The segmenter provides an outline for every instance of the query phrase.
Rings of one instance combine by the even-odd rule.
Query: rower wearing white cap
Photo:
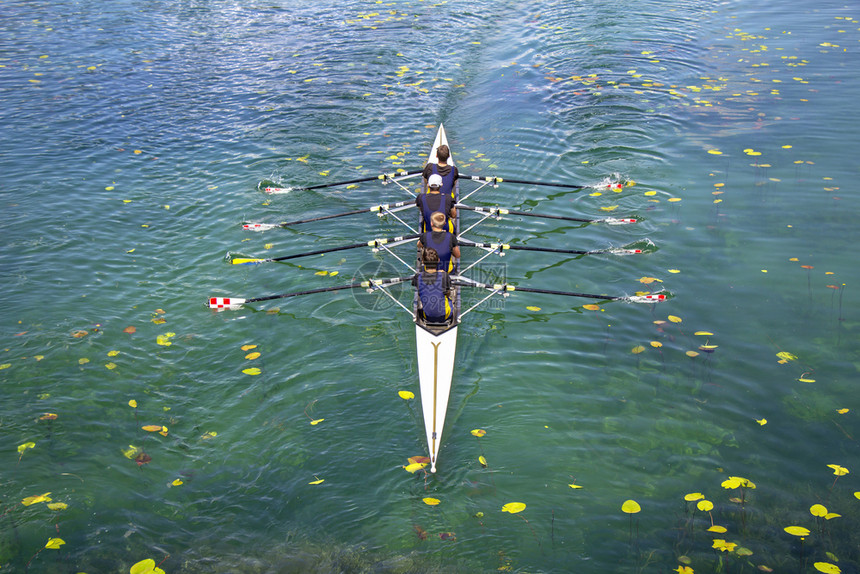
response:
[[[428,179],[427,192],[418,195],[416,199],[416,205],[420,210],[422,217],[422,232],[431,230],[431,217],[433,213],[440,212],[446,216],[446,225],[449,231],[454,232],[452,219],[456,218],[456,209],[454,206],[454,200],[451,195],[442,193],[442,189],[444,184],[442,176],[432,173]]]

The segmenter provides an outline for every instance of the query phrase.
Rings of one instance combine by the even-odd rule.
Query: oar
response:
[[[605,223],[609,225],[631,224],[639,221],[634,218],[607,218],[593,219],[555,215],[541,214],[530,212],[513,210],[505,208],[495,207],[486,208],[484,207],[473,207],[460,204],[456,204],[455,208],[486,214],[490,216],[513,215],[578,222],[589,223]]]
[[[407,277],[388,279],[372,279],[347,285],[343,285],[267,296],[253,298],[221,297],[210,297],[207,303],[209,308],[217,310],[222,310],[226,309],[233,310],[239,309],[243,305],[247,303],[268,301],[278,299],[289,298],[297,296],[359,288],[367,288],[372,290],[399,283],[411,280],[411,276]]]
[[[493,184],[504,182],[517,184],[554,187],[573,189],[579,189],[594,188],[597,186],[547,182],[533,181],[494,177],[469,176],[460,174],[461,178],[471,179],[477,181],[485,180],[494,182]],[[618,190],[624,186],[620,183],[611,183],[606,185],[607,189]]]
[[[460,276],[453,278],[459,285],[483,288],[499,292],[512,292],[516,291],[587,298],[605,300],[617,300],[638,303],[655,303],[667,300],[668,295],[661,293],[627,296],[614,296],[562,291],[533,288],[521,287],[509,284],[490,284],[482,283]]]
[[[525,246],[512,245],[499,243],[478,243],[463,239],[459,239],[462,245],[493,249],[506,250],[516,250],[553,253],[586,255],[593,254],[602,254],[606,253],[620,255],[640,254],[645,252],[641,249],[613,248],[607,249],[586,251],[582,250],[563,249]]]
[[[284,228],[294,225],[331,219],[371,212],[379,212],[381,216],[384,211],[415,204],[415,200],[410,200],[387,204],[383,204],[333,215],[329,215],[306,219],[274,224],[260,223],[247,223],[243,224],[243,229],[254,231],[263,231],[279,227]]]
[[[267,187],[262,190],[266,193],[273,194],[281,194],[288,193],[292,191],[304,191],[311,190],[334,187],[371,181],[380,180],[384,183],[390,179],[392,180],[422,174],[423,171],[408,172],[403,170],[396,173],[386,174],[385,173],[373,176],[344,181],[313,185],[306,187],[289,187],[285,188],[275,187]]]
[[[418,238],[418,235],[410,235],[391,238],[379,238],[364,242],[351,244],[332,248],[328,248],[272,258],[235,258],[231,259],[231,264],[241,265],[260,264],[260,263],[281,261],[323,254],[365,247],[371,247],[373,248],[392,243],[407,241]]]

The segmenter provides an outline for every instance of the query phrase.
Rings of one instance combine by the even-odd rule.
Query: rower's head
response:
[[[425,266],[425,269],[435,271],[439,263],[439,256],[437,251],[433,247],[429,247],[424,249],[423,256],[423,262]]]
[[[434,192],[439,192],[443,184],[442,176],[438,174],[432,174],[428,179],[428,187],[429,191]]]
[[[438,211],[433,213],[432,213],[430,218],[431,226],[433,230],[444,230],[447,222],[447,218],[444,213]]]
[[[450,156],[450,151],[448,145],[440,145],[437,149],[437,158],[440,163],[446,163]]]

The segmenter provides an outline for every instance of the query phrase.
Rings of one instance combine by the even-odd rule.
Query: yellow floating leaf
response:
[[[49,492],[43,493],[45,494],[27,497],[22,500],[22,504],[25,506],[29,506],[33,504],[44,502],[50,502],[52,499],[48,496],[52,493]]]
[[[713,336],[713,333],[705,331],[697,331],[693,334],[695,335],[700,336]]]
[[[722,153],[720,150],[716,149],[712,149],[708,150],[708,153],[714,155],[721,155]]]
[[[326,419],[322,418],[320,419],[311,420],[310,423],[313,427],[314,426],[324,421]]]
[[[49,420],[47,421],[56,420],[59,416],[55,413],[46,413],[38,418],[40,419],[38,420]]]
[[[759,425],[763,426],[767,424],[767,419],[763,418],[761,419],[756,419],[756,421]]]
[[[2,363],[4,364],[0,364],[0,370],[3,370],[11,367],[11,363]]]
[[[148,432],[159,432],[163,429],[161,425],[145,425],[141,427],[142,429]]]
[[[184,484],[184,482],[180,479],[178,478],[174,480],[171,483],[172,486],[180,486]]]
[[[60,538],[50,538],[44,547],[47,549],[58,549],[66,542]]]
[[[133,399],[132,399],[128,401],[128,405],[133,408],[137,408],[137,401]]]
[[[841,574],[841,569],[837,566],[831,563],[825,562],[815,562],[814,565],[815,569],[826,574]]]
[[[824,514],[824,518],[827,520],[830,520],[834,518],[841,517],[841,515],[836,513],[830,512],[825,515]]]
[[[720,533],[724,533],[728,531],[725,527],[718,525],[713,525],[707,529],[707,531]]]
[[[611,206],[605,206],[600,208],[601,210],[609,212],[616,210],[619,206],[618,205],[615,205]]]
[[[155,574],[156,564],[153,559],[145,559],[133,565],[130,570],[130,574]]]
[[[526,504],[519,502],[511,502],[504,505],[501,510],[505,512],[513,514],[518,513],[522,511],[526,508]]]
[[[827,508],[820,504],[815,504],[810,507],[810,512],[813,516],[822,517],[828,513]]]
[[[414,393],[409,391],[399,391],[398,394],[403,400],[409,400],[414,398]]]
[[[206,440],[217,437],[217,432],[215,431],[208,431],[201,436],[202,439]]]
[[[311,485],[317,485],[322,483],[326,479],[317,479],[317,480],[309,482],[308,484]]]
[[[595,304],[587,304],[582,306],[584,309],[593,311],[597,311],[601,309],[599,305]]]
[[[655,348],[659,348],[663,346],[664,345],[660,342],[656,341],[652,341],[651,343],[650,341],[650,345]]]
[[[668,318],[668,320],[674,323],[681,323],[682,321],[683,320],[679,317],[673,315],[669,315]]]
[[[52,510],[58,511],[59,510],[64,510],[68,508],[68,504],[60,502],[55,502],[57,503],[51,503],[47,504],[47,507]]]
[[[666,271],[670,272],[668,273],[677,274],[681,272],[680,270],[676,269],[669,269]]]
[[[797,360],[797,356],[792,354],[788,352],[783,351],[776,354],[777,357],[784,361],[788,361]]]
[[[678,198],[674,197],[667,200],[670,202],[678,202],[682,201],[682,198]]]
[[[698,493],[690,493],[686,495],[685,495],[684,499],[687,501],[695,501],[704,499],[706,497],[701,493],[696,492]]]
[[[662,282],[661,280],[653,277],[642,276],[638,281],[641,283],[646,284],[650,284],[656,281],[658,282]]]
[[[403,466],[402,468],[411,473],[413,473],[426,467],[428,463],[422,463],[417,462],[407,465]]]
[[[331,271],[330,273],[329,271],[329,276],[333,277],[339,274],[339,271]]]
[[[250,367],[252,368],[247,368],[242,370],[243,373],[249,375],[253,376],[262,374],[261,373],[261,369],[257,367]]]
[[[807,536],[811,533],[807,528],[795,526],[784,527],[784,531],[792,535],[797,536],[803,537]]]
[[[803,377],[800,378],[796,380],[800,381],[798,382],[810,383],[814,383],[815,381],[815,379],[811,379]]]
[[[107,355],[110,357],[114,357],[119,355],[120,353],[121,352],[116,350],[112,350],[107,353]]]
[[[421,500],[426,504],[431,506],[435,506],[440,504],[440,500],[435,498],[430,497],[426,497]]]
[[[689,350],[684,353],[689,357],[695,357],[699,355],[699,354],[697,351]]]
[[[633,348],[632,348],[631,352],[634,354],[639,354],[645,351],[647,349],[643,346],[640,345]]]
[[[253,360],[258,358],[262,355],[261,354],[260,352],[253,352],[248,354],[244,357],[248,360]]]
[[[169,333],[162,334],[157,336],[157,344],[164,346],[169,346],[173,343],[169,340],[174,337],[176,333],[168,332]]]
[[[839,414],[845,414],[849,412],[851,410],[847,408],[842,408],[835,411]]]
[[[115,363],[111,362],[106,364],[105,363],[105,367],[110,370],[112,370],[116,368],[117,366]]]
[[[526,309],[530,311],[541,311],[541,308],[536,306],[527,306]]]
[[[257,345],[255,344],[247,344],[241,347],[242,352],[243,351],[249,351],[249,350],[257,348]]]
[[[713,503],[707,500],[702,500],[697,503],[697,508],[701,511],[705,512],[709,511],[713,509]]]
[[[622,512],[629,514],[637,513],[641,511],[641,507],[636,501],[632,500],[626,500],[622,505]]]
[[[139,447],[133,445],[129,445],[129,449],[122,451],[124,456],[129,459],[134,459],[143,450]]]
[[[849,470],[848,469],[838,465],[834,464],[828,464],[827,466],[832,469],[834,470],[834,474],[838,476],[841,476],[849,474]]]
[[[487,467],[487,462],[484,456],[482,455],[478,457],[479,464],[480,463],[483,467]]]
[[[568,484],[569,487],[573,489],[581,489],[585,487],[578,485],[574,484]]]
[[[482,437],[486,435],[486,431],[483,429],[472,429],[471,434],[477,437]]]
[[[642,195],[649,196],[653,196],[657,195],[657,192],[652,190],[651,191],[647,191]]]
[[[28,449],[34,448],[35,446],[35,442],[27,442],[18,446],[17,449],[18,452],[21,453],[25,452]]]
[[[328,271],[323,270],[315,273],[315,275],[321,276],[325,276],[328,275]]]

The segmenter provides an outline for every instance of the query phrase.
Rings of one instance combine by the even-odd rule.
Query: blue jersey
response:
[[[453,206],[453,200],[448,196],[442,194],[428,193],[422,193],[416,199],[416,203],[421,211],[422,218],[421,227],[421,232],[431,229],[431,217],[434,212],[442,212],[446,218],[446,225],[448,225],[449,231],[453,231],[453,223],[449,224],[450,220],[450,211]]]
[[[444,195],[448,195],[455,201],[458,199],[455,195],[455,186],[458,173],[457,169],[453,166],[450,166],[450,169],[446,175],[442,175],[436,163],[429,163],[430,171],[430,175],[437,174],[441,176],[443,183],[440,191]]]
[[[451,315],[451,305],[446,293],[450,287],[450,280],[447,274],[441,271],[436,273],[420,272],[415,276],[413,283],[417,289],[423,315],[427,322],[440,323],[447,321]]]
[[[452,251],[457,244],[456,237],[451,233],[447,231],[431,231],[423,233],[418,240],[424,248],[432,248],[436,250],[440,260],[438,268],[443,271],[449,272],[453,271]]]

